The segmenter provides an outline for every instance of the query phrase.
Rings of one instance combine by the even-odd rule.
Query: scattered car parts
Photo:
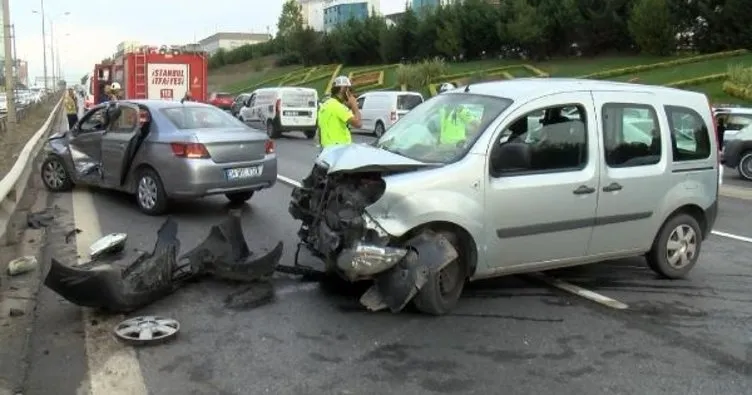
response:
[[[121,313],[135,310],[174,292],[188,281],[207,275],[224,279],[249,282],[261,281],[274,271],[282,255],[283,246],[281,242],[270,252],[256,257],[250,250],[243,235],[240,219],[236,216],[231,216],[221,224],[213,227],[205,241],[185,255],[178,258],[180,243],[177,237],[177,223],[169,217],[159,229],[154,249],[151,253],[143,253],[125,268],[112,263],[109,254],[95,254],[91,261],[78,266],[68,266],[53,258],[50,270],[45,280],[45,285],[69,301],[77,305]],[[121,235],[98,241],[105,249],[120,242],[125,243]]]
[[[8,263],[7,271],[10,276],[18,275],[32,271],[37,267],[37,260],[35,256],[25,256],[14,259]]]
[[[89,254],[91,259],[96,259],[101,256],[107,254],[115,254],[120,252],[124,249],[127,238],[127,234],[123,233],[111,233],[95,241],[90,247],[90,252]]]
[[[180,329],[180,323],[174,319],[157,316],[140,316],[124,320],[114,328],[114,334],[119,340],[131,345],[141,346],[160,344],[170,340],[176,337]]]

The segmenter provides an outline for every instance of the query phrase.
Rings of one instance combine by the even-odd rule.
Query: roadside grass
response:
[[[619,75],[608,79],[620,81],[628,81],[636,78],[639,83],[662,85],[719,73],[726,73],[731,65],[752,66],[752,53],[744,55],[713,59],[664,68],[660,68],[629,74]],[[537,63],[526,63],[547,73],[553,77],[577,77],[607,70],[611,70],[670,61],[687,57],[691,55],[668,57],[642,56],[608,56],[593,58],[581,58],[559,59]],[[284,81],[287,74],[305,74],[305,68],[293,66],[278,68],[270,68],[263,71],[242,73],[242,69],[234,65],[226,67],[234,69],[227,71],[223,68],[211,72],[210,81],[219,79],[213,75],[224,76],[224,80],[229,80],[229,75],[235,75],[235,82],[222,86],[222,90],[235,93],[263,86],[277,86]],[[471,62],[447,63],[447,75],[472,74],[476,80],[501,79],[505,77],[493,73],[492,69],[508,66],[522,66],[505,70],[515,78],[534,77],[534,73],[523,67],[525,61],[483,60]],[[715,102],[738,104],[750,103],[730,96],[722,90],[723,81],[718,81],[683,87],[682,89],[695,90],[706,94]],[[395,68],[383,65],[384,77],[382,86],[363,86],[364,90],[383,89],[399,89]],[[299,85],[316,89],[322,94],[329,83],[329,79],[318,79],[308,82],[301,78],[293,78]],[[339,74],[348,75],[352,72],[373,71],[379,70],[379,66],[342,67]],[[325,66],[319,66],[319,70],[312,70],[311,76],[322,75]],[[430,97],[430,90],[427,86],[421,93]]]

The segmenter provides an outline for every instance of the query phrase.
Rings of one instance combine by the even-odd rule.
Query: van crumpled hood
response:
[[[323,165],[328,168],[328,173],[331,174],[341,172],[369,172],[409,170],[424,167],[434,167],[439,165],[432,163],[427,163],[418,161],[366,144],[349,144],[351,145],[335,146],[324,149],[317,158],[316,162]]]

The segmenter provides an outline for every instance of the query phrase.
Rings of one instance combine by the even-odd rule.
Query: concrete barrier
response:
[[[12,222],[12,218],[19,203],[28,184],[29,178],[35,169],[33,165],[36,157],[46,141],[46,137],[54,125],[58,122],[62,107],[62,97],[56,95],[58,101],[54,108],[42,126],[29,140],[19,154],[15,163],[2,180],[0,180],[0,240],[3,244],[15,242],[14,238],[8,234],[9,226]],[[6,132],[4,120],[0,122],[3,128],[2,131]]]

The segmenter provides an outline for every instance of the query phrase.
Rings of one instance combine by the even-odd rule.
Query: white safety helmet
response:
[[[441,94],[447,91],[454,89],[456,89],[456,87],[454,84],[450,83],[446,82],[448,83],[443,83],[439,88],[438,93]]]
[[[121,85],[117,82],[113,82],[110,86],[110,89],[114,91],[119,90],[121,89]]]
[[[350,80],[347,76],[339,76],[335,78],[332,86],[335,87],[350,87],[353,85],[352,84]]]

